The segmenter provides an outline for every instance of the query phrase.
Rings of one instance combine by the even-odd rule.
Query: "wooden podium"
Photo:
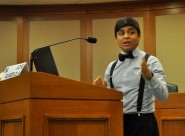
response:
[[[169,99],[165,102],[156,101],[156,110],[155,115],[157,119],[160,132],[160,136],[185,136],[185,99],[185,93],[169,93]]]
[[[0,81],[0,136],[123,136],[123,106],[122,101],[123,95],[121,92],[92,85],[68,79],[45,73],[29,72],[17,77],[9,79],[4,81]]]

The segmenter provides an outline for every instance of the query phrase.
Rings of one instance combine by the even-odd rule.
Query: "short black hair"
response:
[[[140,36],[140,28],[137,20],[136,20],[131,17],[125,17],[127,18],[122,18],[118,20],[117,21],[115,25],[115,32],[114,30],[115,34],[116,37],[116,34],[121,28],[126,26],[130,26],[134,27],[137,31]]]

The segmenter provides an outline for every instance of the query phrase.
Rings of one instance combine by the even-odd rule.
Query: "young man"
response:
[[[160,101],[166,101],[168,97],[168,92],[165,79],[165,74],[161,64],[157,58],[151,55],[147,57],[146,53],[138,48],[139,41],[141,36],[140,32],[140,28],[138,22],[134,19],[129,17],[127,18],[120,19],[116,22],[115,29],[115,37],[119,46],[121,49],[121,53],[119,54],[119,58],[116,62],[114,61],[109,64],[106,70],[105,74],[105,78],[103,79],[99,77],[95,79],[94,84],[97,85],[115,89],[120,91],[124,93],[123,99],[124,110],[123,108],[124,115],[124,136],[159,136],[158,126],[154,114],[155,109],[155,105],[154,101],[156,97]],[[115,66],[113,69],[113,64]]]

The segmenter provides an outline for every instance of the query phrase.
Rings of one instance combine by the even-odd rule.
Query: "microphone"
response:
[[[88,41],[90,43],[96,43],[97,41],[97,39],[92,37],[89,37],[85,40]]]

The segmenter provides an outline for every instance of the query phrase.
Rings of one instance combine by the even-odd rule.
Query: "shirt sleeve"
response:
[[[163,68],[160,62],[156,57],[152,56],[150,56],[147,62],[147,66],[148,65],[150,70],[151,70],[153,74],[153,78],[152,76],[151,80],[146,80],[147,84],[148,82],[149,88],[153,93],[156,98],[161,101],[164,101],[168,99],[168,90],[166,80],[166,76],[164,72]]]

